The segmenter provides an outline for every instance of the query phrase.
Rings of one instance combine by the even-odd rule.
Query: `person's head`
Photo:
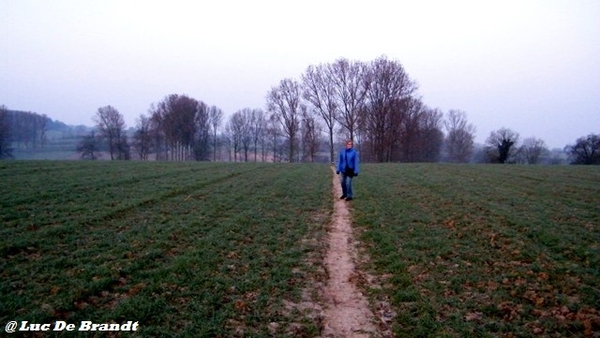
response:
[[[346,149],[350,149],[353,148],[353,141],[351,140],[347,140],[345,144],[346,144]]]

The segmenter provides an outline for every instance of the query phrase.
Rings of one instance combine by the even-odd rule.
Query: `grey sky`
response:
[[[124,115],[128,126],[134,126],[137,117],[168,94],[185,94],[221,108],[227,115],[243,108],[265,108],[266,93],[283,78],[299,78],[308,66],[332,62],[341,57],[353,60],[370,61],[382,55],[401,63],[411,78],[419,83],[419,93],[427,105],[445,112],[451,109],[463,110],[477,129],[476,142],[483,142],[491,131],[506,127],[518,132],[522,139],[534,136],[545,140],[549,147],[563,147],[581,136],[600,132],[600,1],[591,0],[503,1],[260,1],[112,1],[63,1],[0,0],[0,102],[10,109],[36,112],[67,123],[92,125],[91,118],[101,106],[112,105]]]

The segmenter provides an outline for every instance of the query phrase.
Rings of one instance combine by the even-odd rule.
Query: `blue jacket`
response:
[[[351,169],[355,177],[359,174],[359,160],[357,152],[353,149],[344,149],[340,151],[339,156],[338,163],[336,171],[339,173],[346,173],[347,168]]]

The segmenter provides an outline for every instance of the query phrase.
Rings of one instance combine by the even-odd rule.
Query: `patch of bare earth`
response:
[[[341,188],[338,175],[333,176],[333,193],[335,198],[334,207],[334,212],[328,235],[328,249],[325,255],[324,264],[328,274],[328,279],[323,292],[324,309],[323,314],[323,337],[364,337],[383,336],[378,331],[375,322],[375,317],[366,298],[357,286],[357,281],[361,278],[355,268],[355,261],[357,260],[350,214],[347,201],[339,199]]]
[[[295,271],[309,285],[303,290],[300,301],[283,300],[283,308],[279,313],[288,320],[287,324],[273,322],[268,325],[273,335],[283,334],[287,336],[304,337],[325,337],[329,338],[348,337],[394,337],[390,325],[395,315],[387,300],[379,294],[371,305],[359,289],[383,289],[389,276],[375,276],[359,268],[369,266],[369,258],[365,248],[354,238],[354,234],[361,231],[361,228],[353,228],[348,202],[338,199],[342,192],[338,175],[333,176],[334,209],[327,227],[327,234],[317,231],[313,232],[314,237],[304,239],[301,244],[306,247],[309,252],[306,264],[315,269],[310,273]],[[311,322],[319,333],[307,332],[306,320]],[[330,215],[318,215],[319,222],[327,222]]]

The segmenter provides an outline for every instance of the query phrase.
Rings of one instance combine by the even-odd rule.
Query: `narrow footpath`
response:
[[[334,169],[333,177],[334,213],[328,236],[328,249],[324,262],[328,275],[328,280],[324,292],[324,337],[370,337],[377,336],[377,329],[374,323],[374,316],[364,295],[358,289],[355,282],[356,278],[355,266],[356,250],[354,243],[353,232],[348,203],[354,203],[339,199],[342,193],[339,178]]]

